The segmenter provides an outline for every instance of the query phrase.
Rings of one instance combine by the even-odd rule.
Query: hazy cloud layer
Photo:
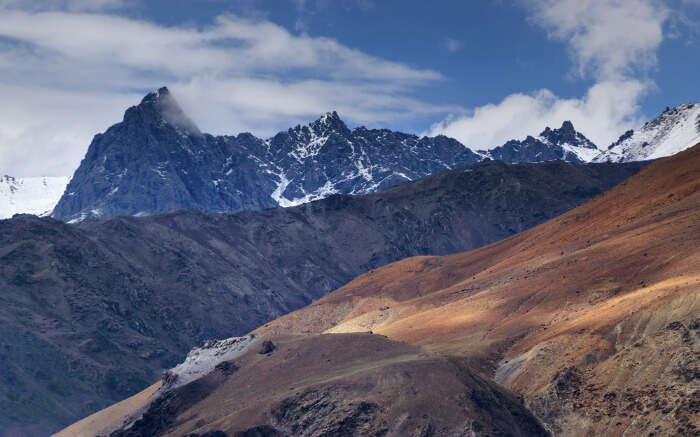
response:
[[[430,134],[443,133],[458,139],[466,144],[486,148],[492,148],[511,138],[521,138],[545,126],[558,126],[564,119],[570,119],[575,126],[601,147],[605,147],[627,129],[639,123],[639,101],[655,85],[647,77],[647,72],[656,65],[656,53],[663,39],[663,26],[670,13],[664,4],[654,0],[523,0],[523,4],[530,13],[530,19],[552,38],[566,43],[573,65],[571,79],[592,78],[596,82],[583,97],[564,99],[545,89],[510,95],[498,103],[475,108],[466,115],[452,116],[432,127]]]
[[[529,90],[507,96],[501,101],[468,110],[459,106],[428,103],[415,97],[420,86],[439,84],[444,79],[439,72],[390,61],[348,47],[333,39],[306,35],[304,22],[298,23],[298,35],[263,18],[255,19],[221,14],[205,26],[167,26],[128,17],[126,11],[140,0],[0,0],[0,96],[0,172],[21,176],[73,174],[93,135],[120,120],[125,108],[138,102],[145,92],[167,84],[186,111],[204,132],[234,134],[245,130],[264,136],[335,108],[348,121],[375,126],[447,117],[429,130],[429,134],[445,133],[474,148],[491,148],[569,119],[602,148],[639,121],[639,101],[654,85],[647,74],[655,68],[657,51],[664,38],[664,28],[682,24],[682,17],[657,0],[519,0],[534,25],[568,47],[571,63],[570,79],[594,82],[584,95],[566,99],[547,89]],[[326,0],[296,0],[300,19],[339,3]],[[444,39],[442,49],[459,57],[464,41]],[[373,8],[370,0],[345,0],[346,7]],[[682,0],[685,5],[697,4],[697,0]]]
[[[217,133],[236,133],[244,130],[267,135],[294,122],[306,121],[334,108],[350,121],[373,124],[446,113],[457,108],[427,104],[412,97],[414,88],[443,79],[439,73],[381,59],[347,47],[332,39],[292,34],[282,27],[268,21],[247,19],[232,15],[221,15],[206,27],[167,27],[106,12],[123,4],[116,0],[84,1],[80,0],[58,0],[46,3],[48,9],[41,10],[36,2],[21,3],[10,0],[0,4],[0,68],[3,72],[0,82],[4,102],[0,111],[0,172],[26,176],[42,174],[71,174],[81,159],[92,136],[118,120],[126,106],[137,103],[145,91],[167,84],[202,130]]]

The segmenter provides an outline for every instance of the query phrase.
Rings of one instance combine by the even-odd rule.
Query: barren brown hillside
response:
[[[578,208],[533,229],[481,249],[450,256],[410,258],[367,273],[310,306],[272,322],[258,331],[267,335],[282,332],[314,333],[368,331],[454,355],[463,356],[488,376],[525,397],[530,408],[558,434],[571,435],[697,435],[700,424],[700,242],[700,145],[676,155],[653,163],[627,181]]]
[[[257,342],[235,360],[220,362],[211,373],[186,385],[172,389],[152,387],[140,394],[93,415],[60,432],[57,436],[91,437],[97,434],[115,437],[187,436],[192,437],[375,436],[470,436],[474,435],[545,436],[549,434],[511,393],[476,375],[461,362],[377,335],[355,333],[290,336],[275,336],[272,343]],[[142,416],[134,422],[127,418]]]

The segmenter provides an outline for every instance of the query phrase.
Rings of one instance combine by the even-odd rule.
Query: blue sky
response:
[[[659,113],[665,107],[700,99],[700,82],[695,78],[700,64],[700,0],[502,0],[498,1],[260,0],[0,0],[0,89],[5,101],[0,113],[0,172],[22,176],[71,174],[94,134],[120,120],[125,107],[137,103],[143,93],[166,84],[203,130],[218,133],[249,131],[264,137],[295,123],[309,121],[325,111],[336,109],[349,124],[391,128],[422,134],[448,134],[475,148],[493,147],[510,138],[539,133],[547,125],[558,125],[567,118],[603,148],[624,131]]]

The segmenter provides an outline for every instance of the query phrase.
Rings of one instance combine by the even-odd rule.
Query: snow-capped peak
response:
[[[548,145],[561,147],[564,153],[564,159],[568,154],[573,155],[579,160],[583,162],[589,162],[600,153],[599,148],[584,135],[576,130],[571,121],[565,120],[559,129],[552,129],[548,127],[536,138]]]
[[[317,120],[309,124],[309,128],[319,134],[326,134],[330,132],[347,133],[348,129],[344,122],[341,119],[336,111],[333,111],[325,113]]]
[[[575,130],[572,122],[567,120],[563,122],[559,129],[553,129],[546,127],[544,131],[538,137],[543,141],[555,145],[562,145],[567,144],[574,147],[592,149],[597,149],[597,146],[593,143],[581,133]]]
[[[27,213],[42,216],[50,214],[65,189],[70,177],[38,177],[22,178],[5,175],[0,177],[0,219],[10,218],[15,214]]]
[[[605,151],[595,157],[593,161],[600,162],[608,161],[615,162],[623,162],[655,159],[675,154],[688,148],[700,142],[700,103],[687,103],[674,108],[668,108],[656,118],[646,123],[640,129],[627,131]]]

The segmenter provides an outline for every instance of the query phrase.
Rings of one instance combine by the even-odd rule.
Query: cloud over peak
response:
[[[418,68],[372,55],[346,46],[333,39],[292,33],[283,27],[264,19],[250,19],[231,14],[220,15],[204,26],[167,26],[110,12],[124,4],[118,0],[85,1],[81,0],[57,0],[46,3],[0,0],[0,66],[4,69],[0,81],[5,109],[0,109],[0,144],[9,144],[13,147],[0,149],[0,171],[25,176],[40,174],[70,174],[79,162],[92,135],[117,121],[113,114],[123,110],[125,101],[163,84],[168,85],[186,110],[204,130],[219,133],[250,131],[265,135],[333,108],[340,110],[349,120],[359,123],[377,123],[446,113],[456,107],[427,104],[412,97],[413,88],[443,80],[438,71]],[[17,160],[18,149],[24,154],[38,154],[60,149],[65,152],[52,159],[53,168],[44,168],[46,161]],[[74,110],[79,101],[89,106],[83,109],[90,117]],[[53,98],[60,94],[66,98],[61,102]],[[46,142],[36,142],[38,134]]]
[[[663,39],[663,26],[669,16],[668,7],[655,0],[522,0],[521,4],[529,11],[530,20],[545,31],[550,38],[566,43],[575,79],[592,78],[595,82],[582,97],[574,98],[562,98],[547,89],[509,95],[500,102],[475,108],[464,115],[452,116],[434,125],[429,134],[442,133],[456,138],[466,144],[486,148],[493,148],[512,138],[521,138],[544,126],[558,126],[564,119],[571,119],[575,125],[600,147],[605,147],[624,131],[639,123],[639,101],[655,85],[647,77],[648,70],[657,64],[656,53]]]

